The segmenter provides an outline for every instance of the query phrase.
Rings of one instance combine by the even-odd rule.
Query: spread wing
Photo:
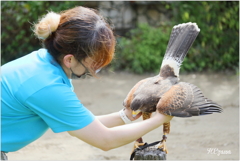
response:
[[[181,82],[177,84],[172,86],[170,90],[165,93],[161,98],[157,105],[157,108],[161,113],[173,116],[182,117],[187,117],[203,115],[215,113],[219,113],[222,111],[221,106],[208,99],[204,96],[199,88],[192,84],[183,82]]]

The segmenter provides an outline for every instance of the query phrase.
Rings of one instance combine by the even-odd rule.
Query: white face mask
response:
[[[95,73],[101,72],[99,71],[103,68],[100,68],[96,70]]]

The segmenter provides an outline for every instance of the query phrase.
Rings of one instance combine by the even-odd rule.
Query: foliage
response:
[[[10,61],[27,54],[32,51],[41,47],[41,45],[39,41],[34,35],[31,28],[32,28],[34,22],[36,23],[39,18],[44,15],[49,11],[59,12],[66,9],[77,6],[78,5],[82,5],[83,2],[73,1],[64,1],[60,2],[54,1],[2,1],[1,4],[1,59],[1,63],[2,65]]]
[[[195,52],[191,53],[191,57],[187,60],[188,62],[183,64],[183,68],[189,70],[193,70],[202,71],[208,69],[215,71],[230,70],[238,70],[239,64],[239,1],[214,1],[192,2],[188,1],[188,2],[175,3],[173,4],[179,14],[176,14],[174,18],[176,23],[188,22],[189,21],[197,23],[201,31],[194,45]],[[190,63],[194,64],[192,67],[188,66]]]
[[[239,62],[239,2],[235,1],[203,1],[205,2],[200,1],[196,2],[192,1],[188,1],[184,2],[173,2],[169,3],[167,9],[174,14],[170,24],[174,25],[189,22],[196,22],[201,30],[200,33],[190,49],[188,54],[181,68],[181,71],[217,71],[229,70],[238,72]],[[139,25],[137,29],[130,31],[131,38],[120,38],[119,42],[118,55],[116,61],[115,69],[126,69],[138,73],[158,70],[162,60],[170,33],[166,26],[161,26],[157,28]],[[168,28],[172,28],[174,26],[168,26]]]
[[[158,72],[169,39],[170,31],[174,25],[190,21],[197,23],[201,31],[186,57],[180,71],[221,71],[229,70],[238,72],[239,62],[239,1],[173,1],[171,2],[164,2],[160,3],[165,7],[167,13],[172,16],[170,20],[160,24],[166,24],[156,28],[144,24],[140,24],[134,29],[130,31],[128,37],[119,37],[116,52],[116,57],[112,65],[113,69],[124,70],[128,70],[136,73],[153,72]],[[58,12],[79,5],[83,5],[84,1],[1,1],[1,61],[2,65],[12,60],[27,54],[32,51],[41,47],[39,40],[34,35],[31,28],[38,19],[49,11],[53,11]]]
[[[131,39],[124,37],[120,38],[119,40],[119,44],[117,47],[117,52],[119,51],[119,53],[117,53],[117,57],[115,60],[114,64],[117,69],[125,68],[127,70],[137,73],[159,71],[163,56],[166,49],[169,37],[170,31],[170,27],[166,26],[159,28],[150,27],[149,25],[145,24],[139,24],[137,28],[132,30],[131,31]]]

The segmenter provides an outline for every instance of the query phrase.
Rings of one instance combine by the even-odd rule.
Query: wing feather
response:
[[[123,106],[127,108],[130,108],[133,98],[134,100],[134,95],[135,91],[139,88],[140,85],[146,81],[147,81],[147,77],[146,79],[144,79],[135,84],[133,87],[129,92],[123,103]]]
[[[172,86],[170,90],[165,93],[160,100],[157,105],[157,109],[162,113],[173,116],[183,117],[187,117],[203,115],[222,112],[222,110],[221,106],[206,98],[204,96],[199,88],[192,84],[183,82],[181,82],[177,84]]]

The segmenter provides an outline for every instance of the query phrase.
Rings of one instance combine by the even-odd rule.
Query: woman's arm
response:
[[[114,113],[109,114],[105,115],[97,116],[96,117],[101,123],[107,127],[113,127],[125,124],[121,117],[120,118],[119,112]],[[132,121],[136,120],[137,119],[141,116],[141,114],[140,112],[137,116],[133,117],[132,114],[132,110],[128,108],[127,107],[124,111],[127,117]]]
[[[130,124],[128,124],[111,128],[109,128],[105,126],[97,119],[96,119],[89,125],[81,129],[73,131],[69,131],[69,134],[78,138],[91,145],[101,149],[105,151],[115,148],[116,148],[134,141],[135,140],[156,128],[160,126],[165,122],[169,122],[170,121],[172,117],[161,114],[157,112],[154,116],[147,120]]]
[[[96,116],[96,117],[104,126],[108,127],[108,128],[117,126],[125,124],[123,120],[121,118],[118,112],[114,112],[116,113],[107,114],[107,115]]]

